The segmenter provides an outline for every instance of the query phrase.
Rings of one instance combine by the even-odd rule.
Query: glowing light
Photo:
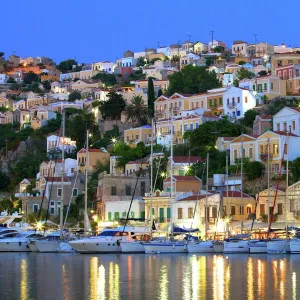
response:
[[[42,229],[42,225],[41,221],[38,221],[36,224],[36,228],[37,230],[41,230]]]
[[[166,173],[165,172],[161,172],[160,175],[160,176],[164,178],[165,176],[166,178]]]
[[[296,233],[296,230],[292,230],[291,233],[294,237]]]
[[[94,210],[89,211],[92,213],[94,213]]]
[[[117,139],[115,138],[113,138],[111,139],[112,143],[116,143],[117,141]]]
[[[224,220],[225,223],[229,223],[230,220],[227,216]]]
[[[159,138],[161,136],[161,132],[158,132],[157,135]],[[299,105],[300,105],[300,104],[299,103]]]
[[[184,166],[184,171],[187,172],[189,171],[189,166]]]
[[[92,137],[92,134],[90,132],[89,137]]]
[[[93,215],[92,217],[95,222],[97,222],[98,218],[98,216],[97,215]]]

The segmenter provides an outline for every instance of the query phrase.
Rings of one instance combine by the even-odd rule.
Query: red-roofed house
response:
[[[300,113],[299,108],[284,107],[284,108],[279,111],[278,113],[273,116],[273,130],[276,131],[282,131],[286,132],[288,131],[292,133],[300,136]]]
[[[253,134],[256,135],[260,135],[267,131],[271,129],[271,124],[272,116],[270,115],[257,115],[253,123]]]
[[[93,148],[89,148],[88,167],[88,171],[92,173],[97,166],[98,161],[99,162],[105,165],[105,164],[109,164],[110,156],[110,154],[103,148],[99,149]],[[77,154],[77,159],[79,172],[84,172],[86,167],[87,157],[87,152],[85,148],[82,148]]]

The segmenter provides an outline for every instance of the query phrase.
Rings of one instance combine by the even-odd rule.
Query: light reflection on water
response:
[[[228,299],[245,299],[249,300],[270,299],[291,299],[296,300],[299,295],[297,288],[297,277],[300,271],[300,261],[298,256],[236,255],[225,256],[221,255],[101,255],[87,255],[15,253],[0,253],[0,299],[40,299],[44,300],[53,299],[75,300],[80,299],[103,300],[132,299],[202,299]]]

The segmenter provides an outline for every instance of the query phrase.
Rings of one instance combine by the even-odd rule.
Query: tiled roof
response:
[[[61,177],[45,177],[45,180],[51,183],[52,182],[61,182],[62,178],[61,180]],[[69,182],[69,179],[66,177],[64,177],[63,181],[65,182]]]
[[[272,119],[272,115],[258,115],[261,119],[265,120]]]
[[[203,159],[199,156],[174,156],[173,159],[174,163],[196,163],[206,161]]]
[[[227,191],[223,193],[223,197],[236,198],[241,198],[241,192],[237,191],[228,191],[228,194]],[[242,197],[245,198],[254,199],[254,198],[247,194],[243,193],[242,192]]]
[[[96,152],[105,153],[102,149],[94,148],[89,148],[89,152]],[[87,151],[85,150],[87,149],[83,148],[77,153],[84,153]]]
[[[202,181],[196,176],[173,176],[173,177],[175,180],[176,181]],[[169,177],[164,180],[166,182],[170,182],[170,177]]]
[[[287,136],[299,137],[299,136],[294,134],[290,132],[280,131],[272,131],[275,133],[279,135],[283,135],[285,136],[289,135]]]

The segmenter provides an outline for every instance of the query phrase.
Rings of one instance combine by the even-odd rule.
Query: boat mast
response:
[[[288,238],[288,216],[287,211],[288,211],[287,207],[288,201],[288,190],[289,182],[288,178],[289,174],[289,132],[287,132],[287,140],[286,144],[287,152],[286,150],[287,156],[286,161],[287,159],[286,169],[286,187],[285,204],[285,216],[286,234],[286,238]]]
[[[65,110],[63,110],[62,121],[62,157],[61,176],[61,195],[60,214],[60,237],[63,238],[63,210],[64,192],[64,174],[65,168],[64,163],[65,165],[64,156],[64,147],[65,129]],[[53,175],[54,177],[54,174]]]
[[[243,158],[244,152],[243,143],[244,139],[242,136],[241,149],[241,203],[243,206]],[[242,230],[243,220],[241,220],[241,233],[242,235]]]
[[[170,204],[171,218],[170,222],[171,230],[171,238],[173,238],[174,229],[173,218],[174,213],[173,210],[173,189],[174,191],[173,184],[173,110],[171,107],[171,136],[170,155],[171,159],[170,172],[170,181],[171,185],[170,190]]]
[[[268,189],[268,203],[267,207],[268,211],[267,217],[268,215],[268,224],[270,221],[270,138],[268,138],[267,141],[268,152],[267,155],[268,153],[267,162],[267,173]]]
[[[88,230],[87,226],[88,222],[87,205],[87,201],[88,179],[88,174],[89,156],[89,130],[87,130],[86,145],[86,156],[85,173],[85,193],[84,210],[84,234],[86,235]]]
[[[208,178],[209,162],[209,153],[207,153],[206,164],[206,190],[205,207],[204,211],[205,215],[205,241],[207,238],[207,233],[209,217],[209,210],[207,204],[208,206]]]
[[[153,217],[153,212],[152,214],[153,206],[153,139],[155,135],[153,133],[154,130],[153,125],[153,120],[152,118],[151,125],[151,159],[150,179],[151,188],[150,193],[151,191],[150,208],[150,225],[152,229]],[[158,170],[157,171],[158,173]],[[152,230],[151,231],[152,233]]]

